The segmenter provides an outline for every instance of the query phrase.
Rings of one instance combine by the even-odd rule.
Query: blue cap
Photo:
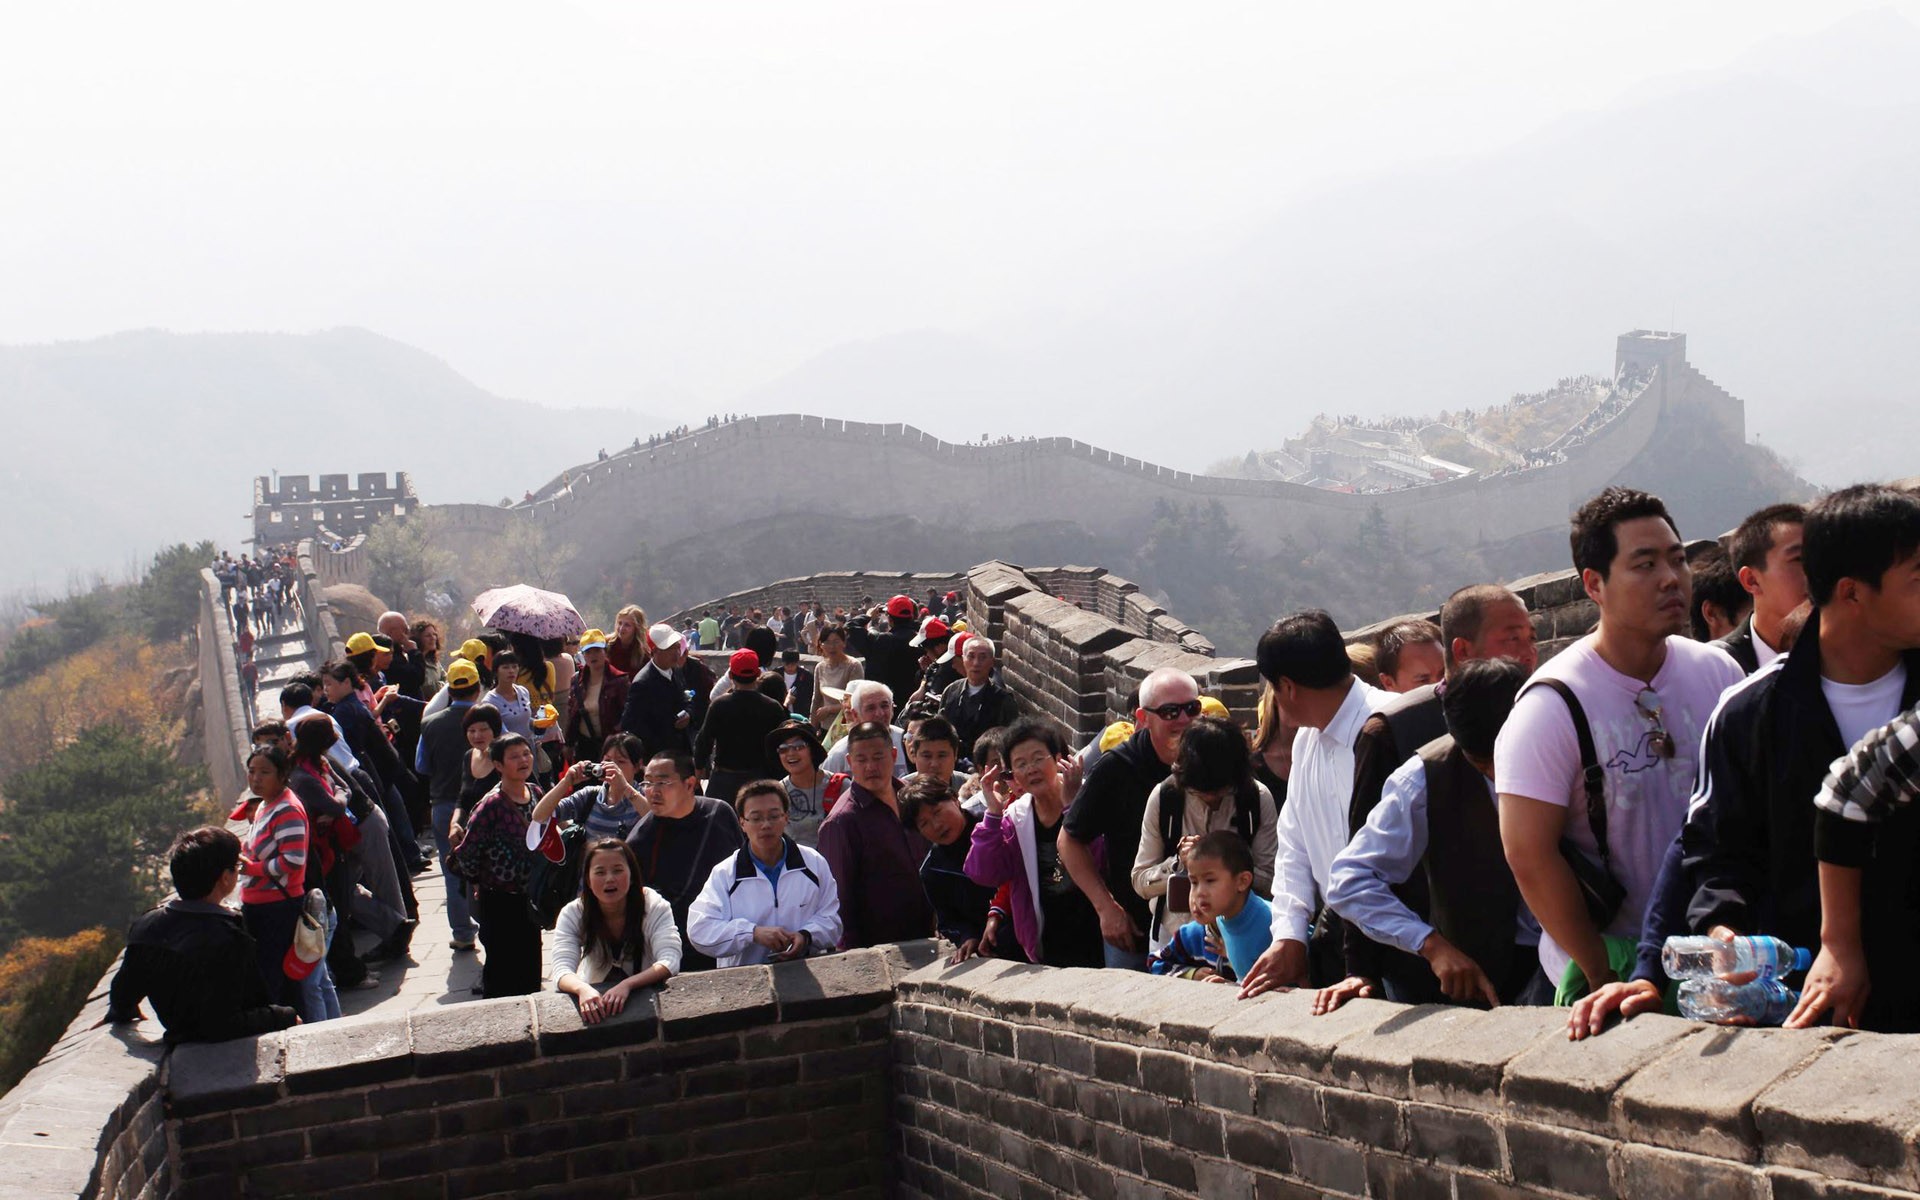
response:
[[[1797,972],[1807,970],[1811,965],[1813,954],[1809,949],[1800,947],[1793,948],[1794,961],[1793,970]]]

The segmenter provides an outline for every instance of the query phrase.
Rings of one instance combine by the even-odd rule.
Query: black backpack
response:
[[[1259,817],[1258,784],[1250,780],[1234,792],[1234,811],[1230,827],[1251,849]],[[1184,789],[1176,787],[1162,790],[1159,816],[1163,850],[1178,847],[1186,802]],[[1160,931],[1167,907],[1167,898],[1164,893],[1154,901],[1154,930]],[[1179,801],[1173,804],[1166,803],[1170,799]]]

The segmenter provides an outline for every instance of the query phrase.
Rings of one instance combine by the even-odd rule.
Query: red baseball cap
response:
[[[919,646],[931,641],[935,641],[949,636],[950,630],[946,622],[937,617],[930,617],[924,619],[917,635],[911,640],[910,645]]]
[[[758,678],[761,665],[757,652],[750,649],[736,650],[730,657],[728,669],[729,675],[737,679],[753,680]]]
[[[967,631],[962,631],[953,637],[946,651],[936,661],[942,663],[952,661],[961,654],[965,645],[974,635]]]
[[[901,618],[913,618],[917,612],[917,606],[915,601],[904,595],[896,595],[887,602],[886,611],[890,617]]]

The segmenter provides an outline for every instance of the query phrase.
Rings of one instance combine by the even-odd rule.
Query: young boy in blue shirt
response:
[[[1250,847],[1232,830],[1216,830],[1201,837],[1187,856],[1190,884],[1189,907],[1195,919],[1179,928],[1152,965],[1153,973],[1220,983],[1239,978],[1271,944],[1271,910],[1268,902],[1253,891],[1254,865]],[[1224,959],[1207,938],[1211,931],[1224,951]]]

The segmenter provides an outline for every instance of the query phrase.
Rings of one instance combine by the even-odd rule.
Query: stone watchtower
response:
[[[358,475],[334,474],[318,476],[318,486],[306,475],[280,475],[277,488],[269,476],[259,476],[254,480],[253,539],[256,544],[288,543],[326,533],[348,538],[366,532],[376,520],[389,515],[409,516],[420,504],[408,472],[395,472],[391,485],[385,472]]]
[[[1686,334],[1677,332],[1636,329],[1620,335],[1617,340],[1616,371],[1625,372],[1652,367],[1678,367],[1686,363]]]

